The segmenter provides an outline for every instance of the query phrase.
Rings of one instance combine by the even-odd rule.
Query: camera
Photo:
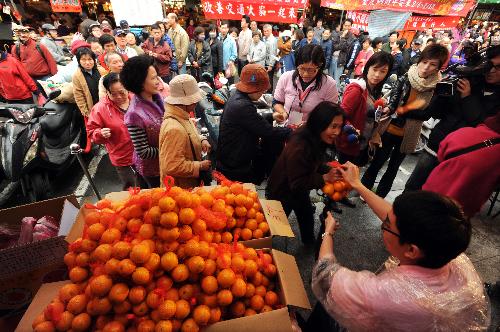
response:
[[[481,88],[484,82],[484,75],[488,73],[492,67],[492,63],[486,57],[486,49],[481,50],[477,50],[477,48],[472,42],[465,42],[463,48],[464,57],[466,61],[465,65],[457,64],[450,65],[442,72],[449,75],[442,80],[443,81],[436,83],[435,94],[439,96],[450,97],[455,95],[457,91],[457,84],[460,78],[464,78],[468,79],[472,88],[474,89]]]

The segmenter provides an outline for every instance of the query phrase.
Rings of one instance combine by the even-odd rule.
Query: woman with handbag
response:
[[[173,78],[169,84],[170,94],[166,99],[166,110],[160,132],[160,141],[159,145],[160,155],[160,175],[162,180],[167,176],[172,176],[177,186],[184,188],[192,188],[200,185],[201,178],[210,168],[211,164],[210,160],[202,160],[202,152],[209,152],[211,147],[207,139],[200,136],[190,118],[190,113],[194,112],[196,105],[202,98],[202,93],[197,84],[195,79],[191,75],[183,74]]]

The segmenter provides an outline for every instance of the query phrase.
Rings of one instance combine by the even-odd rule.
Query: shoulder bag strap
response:
[[[487,139],[480,143],[461,149],[450,153],[446,155],[443,161],[451,159],[467,153],[487,147],[490,147],[500,143],[500,138],[493,138],[491,139]]]
[[[167,116],[167,118],[169,118],[173,119],[179,123],[186,131],[188,135],[189,143],[190,141],[190,146],[193,156],[194,161],[198,161],[197,158],[193,143],[189,134],[189,132],[185,125],[180,122],[177,118],[171,116]]]

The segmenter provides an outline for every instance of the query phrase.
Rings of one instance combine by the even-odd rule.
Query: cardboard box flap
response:
[[[15,332],[29,332],[33,331],[32,324],[34,320],[56,296],[63,285],[68,283],[71,281],[62,281],[51,283],[43,284],[39,290],[16,328]]]
[[[275,310],[261,314],[223,321],[214,324],[207,327],[204,331],[209,332],[228,332],[232,331],[245,332],[253,332],[257,331],[262,332],[293,332],[292,327],[287,307],[281,309]]]
[[[294,257],[278,250],[272,249],[272,253],[274,261],[278,270],[278,274],[282,288],[282,291],[284,298],[286,304],[306,309],[311,309],[307,294],[304,287],[297,264]]]
[[[33,242],[22,245],[4,249],[5,250],[0,251],[0,266],[3,266],[0,270],[0,280],[5,279],[17,274],[31,271],[42,267],[56,264],[62,262],[62,259],[67,252],[67,242],[63,236],[50,238],[42,241]]]
[[[77,207],[67,200],[65,200],[64,203],[62,214],[59,227],[58,236],[64,236],[68,235],[69,232],[76,220],[76,217],[79,212],[79,210]]]
[[[76,217],[76,219],[74,223],[66,237],[66,241],[69,243],[74,243],[77,239],[82,237],[85,224],[84,217],[88,210],[88,209],[82,207],[79,211]]]
[[[260,203],[262,207],[267,222],[268,222],[272,236],[294,237],[294,234],[290,225],[287,217],[283,209],[281,202],[274,200],[270,200],[260,199]]]

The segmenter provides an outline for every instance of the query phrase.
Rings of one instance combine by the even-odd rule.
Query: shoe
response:
[[[346,197],[339,201],[339,203],[340,203],[347,206],[347,207],[354,208],[356,207],[356,204],[352,202],[351,202],[349,198]]]

